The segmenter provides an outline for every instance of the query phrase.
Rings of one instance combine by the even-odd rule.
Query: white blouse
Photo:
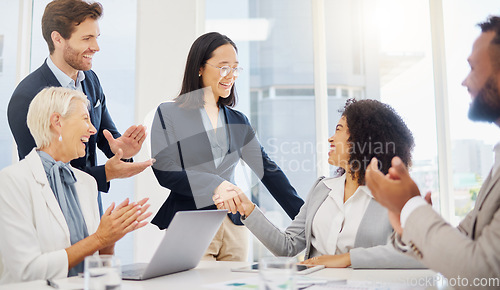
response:
[[[373,197],[369,189],[365,186],[359,186],[353,195],[344,203],[344,193],[346,174],[340,177],[326,179],[322,182],[330,189],[328,196],[321,205],[316,213],[312,223],[312,237],[311,241],[312,249],[312,256],[329,255],[341,254],[346,253],[353,248],[359,226],[370,201]]]

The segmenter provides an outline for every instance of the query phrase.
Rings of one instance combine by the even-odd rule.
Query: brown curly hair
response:
[[[349,162],[350,167],[349,170],[354,180],[357,176],[357,181],[359,185],[365,185],[365,179],[366,167],[374,156],[379,160],[379,169],[386,175],[391,165],[392,157],[399,156],[403,162],[407,167],[411,166],[411,152],[414,147],[414,139],[412,134],[402,119],[395,111],[392,107],[379,101],[368,99],[362,100],[348,99],[344,108],[339,111],[346,120],[347,125],[350,136],[348,140],[350,157]],[[343,174],[345,169],[339,168],[339,173]]]

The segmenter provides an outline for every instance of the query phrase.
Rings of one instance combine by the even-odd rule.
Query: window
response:
[[[216,31],[226,35],[236,42],[239,50],[239,63],[246,69],[236,83],[239,96],[239,102],[236,108],[251,118],[251,123],[256,130],[260,141],[270,157],[281,167],[301,197],[305,197],[316,177],[315,159],[316,149],[315,135],[312,31],[311,20],[311,2],[298,0],[288,1],[267,1],[255,0],[239,1],[219,0],[206,2],[206,31]],[[278,226],[284,228],[290,223],[289,218],[260,182],[253,181],[252,197],[264,210],[269,218]],[[247,26],[252,23],[251,33],[247,33]],[[259,258],[257,253],[254,258]]]
[[[376,14],[373,20],[376,24],[378,34],[379,50],[378,54],[369,54],[373,57],[378,57],[378,86],[373,86],[373,91],[366,91],[367,98],[377,98],[393,107],[405,121],[412,132],[415,140],[415,147],[412,155],[413,163],[411,170],[411,174],[423,194],[428,191],[433,192],[433,205],[439,212],[439,184],[435,97],[434,88],[433,62],[429,8],[429,3],[425,1],[406,1],[384,0],[379,2],[375,8]]]
[[[489,172],[494,160],[493,146],[500,140],[497,126],[492,124],[473,122],[469,120],[467,116],[470,100],[470,96],[466,88],[460,85],[470,71],[466,58],[471,54],[473,41],[478,37],[481,31],[475,24],[485,21],[488,15],[500,15],[499,1],[489,0],[474,1],[474,3],[464,0],[453,1],[445,0],[443,4],[446,53],[446,64],[448,80],[449,103],[450,121],[449,119],[452,151],[452,187],[451,198],[455,211],[451,221],[456,224],[473,208],[478,191]]]
[[[18,35],[19,11],[20,3],[16,0],[2,1],[2,8],[0,11],[0,122],[3,126],[0,126],[0,146],[2,154],[0,154],[0,168],[3,168],[11,164],[14,157],[16,157],[12,151],[13,147],[13,138],[8,125],[7,116],[7,107],[11,96],[15,88],[16,84],[18,49]]]

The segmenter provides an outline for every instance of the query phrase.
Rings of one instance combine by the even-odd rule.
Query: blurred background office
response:
[[[121,133],[132,124],[148,122],[148,117],[160,102],[172,99],[178,94],[189,47],[198,36],[213,30],[228,35],[238,45],[240,65],[246,70],[239,77],[237,87],[239,98],[236,108],[249,116],[262,144],[287,175],[301,196],[305,198],[310,187],[317,176],[331,174],[326,157],[328,150],[327,138],[332,134],[339,116],[338,110],[350,97],[378,99],[393,106],[404,119],[414,134],[416,143],[412,174],[422,191],[432,190],[434,207],[454,225],[473,207],[478,189],[493,163],[493,145],[500,140],[498,130],[491,125],[473,124],[465,118],[470,100],[467,90],[460,85],[470,69],[466,60],[471,50],[471,44],[480,32],[474,25],[492,14],[500,15],[500,3],[496,0],[195,0],[175,1],[153,0],[101,0],[105,14],[100,23],[99,52],[94,56],[93,69],[98,75],[106,95],[109,109]],[[41,17],[48,0],[0,0],[0,169],[18,160],[6,117],[7,104],[17,83],[30,72],[40,66],[49,53],[41,34]],[[112,181],[110,193],[103,197],[104,206],[127,197],[137,199],[151,195],[154,214],[166,198],[168,191],[160,187],[149,169],[135,178]],[[146,260],[151,256],[163,233],[151,224],[132,235],[128,235],[118,243],[116,251],[123,263]],[[275,224],[286,227],[290,220],[275,201],[242,164],[237,179],[239,183]],[[253,238],[251,261],[269,253]],[[136,159],[147,158],[147,148]]]

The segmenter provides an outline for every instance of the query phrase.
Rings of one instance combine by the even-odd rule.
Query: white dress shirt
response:
[[[319,208],[312,222],[312,236],[311,243],[314,256],[342,254],[347,252],[354,247],[356,237],[359,226],[370,201],[373,197],[369,189],[365,186],[359,186],[353,195],[344,203],[344,193],[346,173],[342,177],[325,180],[324,183],[330,190],[328,196]]]

